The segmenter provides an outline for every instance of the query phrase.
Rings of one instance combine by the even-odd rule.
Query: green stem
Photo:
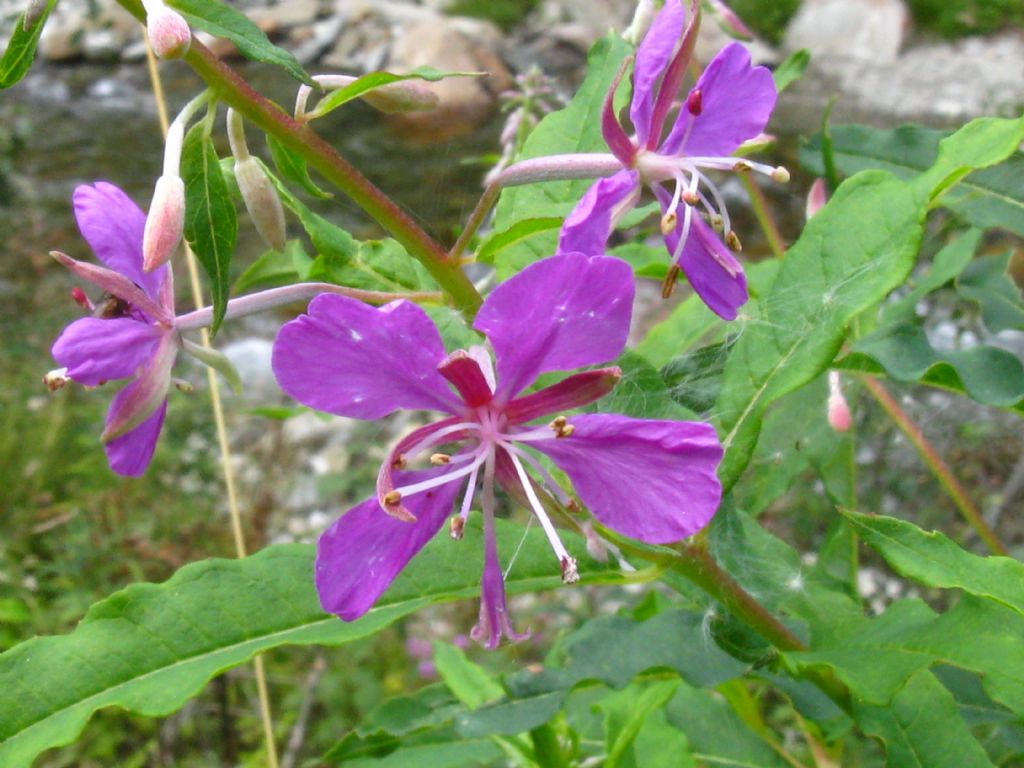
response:
[[[215,56],[207,47],[194,38],[184,59],[213,91],[216,97],[300,156],[326,179],[353,200],[422,263],[459,310],[469,317],[473,316],[482,302],[482,298],[462,271],[459,262],[450,260],[445,250],[384,193],[339,155],[336,150],[304,124],[298,122],[252,88],[241,76]],[[145,13],[139,0],[118,0],[119,4],[141,21],[145,21]]]
[[[983,518],[981,513],[934,448],[921,431],[882,384],[872,377],[863,375],[862,381],[887,414],[914,446],[942,487],[966,520],[995,555],[1009,556],[1009,552]]]
[[[566,759],[553,727],[548,723],[531,730],[530,735],[534,750],[534,756],[537,764],[543,768],[564,768],[567,764]]]
[[[487,214],[497,201],[501,188],[499,184],[490,184],[486,188],[468,219],[465,227],[448,254],[448,258],[455,263],[460,263],[463,254],[471,239],[483,222]]]
[[[780,233],[768,208],[766,199],[762,190],[748,174],[738,174],[739,179],[746,189],[750,197],[753,211],[767,239],[774,256],[781,259],[785,254],[786,249]]]

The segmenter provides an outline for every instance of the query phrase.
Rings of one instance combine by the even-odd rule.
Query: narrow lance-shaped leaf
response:
[[[291,53],[271,43],[266,34],[242,12],[216,0],[170,0],[169,4],[179,11],[190,25],[217,37],[231,41],[246,58],[279,66],[297,80],[315,87],[315,83]]]
[[[982,557],[966,551],[940,532],[927,533],[911,523],[890,517],[866,515],[850,511],[842,511],[866,544],[876,550],[896,571],[909,578],[928,586],[946,588],[958,588],[977,596],[996,600],[1024,615],[1024,564],[1010,557],[990,556]]]
[[[4,54],[0,60],[0,89],[8,88],[21,80],[31,67],[42,30],[57,0],[48,0],[42,14],[26,28],[24,23],[25,13],[18,17],[14,24],[13,31]]]
[[[211,333],[216,333],[224,316],[229,294],[229,269],[237,235],[237,221],[235,209],[211,138],[205,132],[204,123],[197,123],[186,135],[182,153],[181,172],[186,188],[186,213],[184,236],[209,278],[213,310]]]
[[[372,72],[357,78],[347,85],[328,94],[317,104],[316,108],[307,113],[307,119],[322,117],[341,106],[372,91],[387,85],[408,80],[418,80],[432,82],[454,77],[477,77],[485,73],[473,72],[452,72],[439,70],[425,65],[404,74],[395,74],[387,72]]]
[[[278,545],[243,560],[210,560],[187,566],[165,583],[134,585],[93,606],[77,628],[69,635],[31,639],[0,655],[0,763],[7,768],[27,766],[43,750],[73,742],[94,711],[112,706],[147,716],[161,716],[177,710],[213,676],[268,649],[284,645],[341,644],[370,635],[404,615],[435,602],[474,597],[479,593],[481,537],[479,525],[470,525],[462,543],[452,542],[444,531],[417,556],[365,617],[350,624],[321,612],[312,584],[314,547],[306,545]],[[530,529],[524,540],[522,527],[498,520],[499,547],[505,559],[523,541],[507,583],[510,592],[545,589],[561,584],[544,532]],[[617,581],[615,573],[598,571],[578,536],[568,535],[566,543],[584,568],[584,579]]]

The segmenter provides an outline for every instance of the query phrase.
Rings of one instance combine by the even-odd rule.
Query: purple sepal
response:
[[[648,145],[652,132],[651,120],[657,91],[665,68],[676,50],[685,22],[685,12],[680,0],[666,0],[665,5],[657,14],[637,50],[633,76],[633,92],[629,117],[634,125],[638,146]]]
[[[609,177],[595,181],[566,218],[561,228],[557,253],[580,253],[588,255],[605,255],[608,238],[617,220],[626,211],[634,206],[640,195],[641,190],[638,172],[629,170],[623,170]]]
[[[84,317],[69,324],[53,344],[51,353],[58,364],[68,369],[67,374],[69,378],[85,386],[97,386],[105,382],[134,376],[145,363],[154,355],[162,332],[155,326],[146,324],[130,317],[106,319],[94,317]]]

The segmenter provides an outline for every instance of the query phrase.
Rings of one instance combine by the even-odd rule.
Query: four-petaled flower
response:
[[[612,414],[561,415],[609,393],[621,374],[617,367],[586,370],[529,394],[522,393],[540,374],[600,364],[616,357],[624,347],[630,323],[634,287],[630,267],[619,259],[573,253],[540,260],[496,288],[485,301],[473,325],[487,337],[497,364],[483,346],[447,354],[436,326],[419,306],[403,300],[377,308],[334,294],[314,298],[306,314],[284,325],[273,349],[273,369],[284,392],[310,407],[349,417],[375,420],[400,409],[428,409],[448,415],[400,439],[379,470],[376,495],[350,509],[319,538],[315,581],[324,609],[351,621],[366,613],[410,559],[436,534],[450,514],[463,484],[469,485],[449,530],[459,538],[480,482],[485,550],[480,615],[473,637],[494,648],[504,636],[519,639],[509,622],[494,530],[494,481],[534,511],[552,545],[565,582],[577,579],[577,565],[562,543],[539,498],[538,487],[568,507],[573,503],[533,452],[544,454],[569,477],[580,499],[600,522],[623,534],[651,543],[667,543],[693,534],[708,522],[719,504],[721,489],[715,471],[723,453],[712,426],[702,423],[636,419]],[[410,464],[422,454],[430,454],[430,465],[414,470]],[[441,446],[457,444],[455,451],[441,452]]]
[[[593,184],[567,218],[561,232],[559,250],[564,252],[603,253],[614,224],[637,203],[643,186],[650,187],[662,209],[661,227],[671,259],[665,286],[667,295],[682,269],[696,293],[720,316],[731,321],[748,297],[743,268],[730,252],[740,248],[721,194],[703,170],[761,171],[783,182],[788,176],[786,170],[732,157],[741,144],[761,134],[776,101],[776,92],[771,73],[763,67],[752,67],[749,54],[740,43],[731,43],[712,60],[682,103],[670,130],[664,135],[663,126],[676,101],[690,59],[699,20],[695,0],[688,25],[681,0],[666,0],[636,52],[630,118],[635,134],[630,138],[616,118],[612,104],[618,79],[609,91],[603,111],[602,134],[624,169]],[[723,232],[725,244],[715,230]]]
[[[141,476],[150,462],[164,419],[171,371],[180,343],[175,321],[172,275],[167,265],[144,273],[142,246],[146,215],[122,190],[111,184],[99,181],[93,186],[77,186],[73,198],[76,219],[81,233],[105,267],[75,260],[57,251],[52,256],[78,276],[101,287],[105,295],[94,305],[79,288],[72,293],[93,315],[76,320],[65,328],[52,347],[53,357],[65,370],[62,375],[89,388],[116,379],[133,379],[112,400],[102,437],[111,469],[124,476]]]

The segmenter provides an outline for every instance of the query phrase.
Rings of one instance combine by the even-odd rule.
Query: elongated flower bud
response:
[[[827,193],[824,179],[818,177],[812,184],[807,197],[805,214],[808,221],[812,217],[827,203]]]
[[[829,374],[829,388],[830,392],[827,403],[827,418],[830,426],[836,431],[842,433],[848,431],[852,424],[852,418],[849,406],[841,389],[838,372],[832,370]]]
[[[41,18],[48,8],[48,4],[47,0],[30,0],[24,13],[22,25],[24,30],[27,31]]]
[[[387,114],[418,111],[428,111],[436,108],[439,102],[438,96],[425,83],[408,80],[387,84],[375,89],[368,91],[361,96],[362,100],[377,110]]]
[[[157,181],[145,225],[143,240],[143,270],[149,272],[165,263],[173,254],[182,239],[185,214],[185,187],[182,179],[178,176],[163,175]]]
[[[154,52],[160,59],[169,59],[180,58],[188,51],[191,41],[191,33],[187,23],[181,15],[158,0],[148,0],[144,4],[147,11],[147,33]]]
[[[243,160],[236,161],[234,170],[237,183],[247,209],[258,232],[268,245],[275,250],[280,251],[284,250],[286,239],[286,228],[283,207],[277,192],[260,163],[251,156]]]

